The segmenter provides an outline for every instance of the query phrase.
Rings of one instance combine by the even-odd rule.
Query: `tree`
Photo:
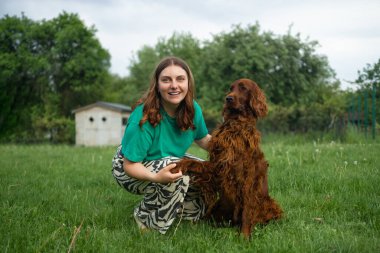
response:
[[[6,91],[0,98],[3,105],[1,110],[0,121],[0,135],[4,137],[11,133],[16,136],[25,133],[34,134],[32,128],[36,121],[47,122],[62,118],[72,118],[71,110],[82,105],[93,102],[102,96],[101,89],[108,75],[109,61],[110,56],[106,50],[102,48],[95,36],[95,29],[86,27],[76,14],[69,14],[64,12],[57,17],[49,21],[32,21],[24,16],[20,18],[6,16],[0,20],[0,87]]]
[[[106,82],[106,86],[102,89],[104,94],[103,99],[106,101],[125,104],[131,106],[135,104],[137,100],[140,96],[141,92],[137,90],[137,88],[135,85],[131,84],[130,77],[121,77],[117,75],[110,75]]]
[[[358,94],[362,93],[365,91],[369,92],[369,102],[368,100],[369,105],[370,105],[372,104],[372,94],[374,86],[375,86],[376,90],[375,98],[376,108],[375,107],[376,113],[376,121],[378,122],[380,118],[380,108],[379,104],[380,94],[379,89],[380,91],[380,57],[377,62],[371,65],[372,64],[367,64],[365,68],[364,67],[362,71],[358,71],[358,77],[356,81],[357,84],[359,84],[359,89],[355,92]],[[373,107],[369,106],[370,114],[371,116]]]
[[[110,64],[109,61],[110,57],[108,52],[102,48],[100,43],[95,36],[95,27],[87,28],[76,14],[69,14],[64,12],[54,19],[43,24],[42,28],[51,32],[51,37],[46,38],[45,44],[49,45],[48,59],[51,63],[49,71],[49,84],[50,92],[59,96],[58,109],[60,115],[67,117],[71,115],[71,110],[76,107],[85,105],[94,101],[101,96],[101,89],[107,77]]]
[[[155,66],[158,62],[160,57],[154,48],[145,45],[144,47],[137,52],[136,58],[133,58],[130,66],[129,67],[130,75],[127,79],[128,87],[130,89],[135,89],[136,93],[129,94],[135,103],[142,95],[148,88],[151,76]]]
[[[2,92],[0,94],[0,136],[7,136],[12,132],[17,132],[22,133],[26,126],[30,126],[30,108],[37,104],[41,103],[41,96],[44,90],[44,85],[47,81],[45,73],[48,68],[48,60],[43,54],[38,40],[35,36],[39,28],[37,23],[22,15],[21,18],[6,16],[0,20],[0,88]]]
[[[212,40],[205,43],[203,50],[200,94],[200,102],[206,106],[206,118],[219,120],[224,96],[230,83],[242,77],[249,78],[256,81],[265,92],[269,102],[276,105],[289,107],[294,104],[311,104],[317,102],[322,103],[323,93],[329,94],[338,88],[338,83],[335,79],[335,74],[330,67],[326,58],[315,53],[318,43],[313,41],[302,41],[300,34],[292,35],[290,31],[286,35],[277,36],[270,32],[261,32],[258,24],[243,28],[236,25],[231,32],[216,34]]]
[[[237,25],[230,33],[224,33],[214,36],[213,40],[205,45],[203,58],[204,62],[203,67],[202,77],[207,79],[202,80],[204,95],[210,94],[207,99],[211,99],[210,104],[220,104],[221,95],[227,90],[227,86],[236,79],[244,77],[253,79],[264,89],[270,101],[275,104],[286,105],[290,105],[294,103],[304,103],[318,99],[314,92],[322,86],[330,86],[337,87],[329,80],[334,79],[335,75],[329,66],[326,58],[315,53],[315,48],[318,44],[315,42],[302,41],[299,34],[294,37],[289,31],[287,35],[277,36],[269,32],[261,33],[259,25],[257,24],[244,29]]]
[[[372,65],[371,64],[367,64],[367,65],[362,71],[358,71],[358,77],[356,81],[360,86],[362,88],[372,88],[373,83],[379,85],[376,87],[379,87],[380,83],[380,57],[377,62]]]

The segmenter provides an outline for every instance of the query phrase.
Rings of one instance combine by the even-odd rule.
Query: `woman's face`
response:
[[[173,109],[177,108],[180,103],[185,97],[188,91],[189,82],[187,74],[185,70],[179,66],[175,65],[170,65],[163,70],[160,74],[158,78],[158,90],[161,95],[163,105],[165,109]]]

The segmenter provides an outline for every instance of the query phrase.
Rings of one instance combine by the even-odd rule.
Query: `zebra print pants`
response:
[[[205,205],[201,197],[200,190],[193,185],[189,184],[190,179],[190,175],[184,175],[173,183],[163,184],[155,183],[147,181],[141,181],[126,175],[123,169],[123,156],[120,154],[121,146],[119,146],[113,158],[112,165],[112,173],[118,184],[130,193],[144,195],[143,199],[134,210],[134,217],[148,228],[157,230],[164,235],[177,217],[188,220],[197,221],[205,214]],[[156,173],[167,165],[180,159],[176,157],[166,157],[161,159],[157,160],[143,162],[143,165],[152,172]],[[202,159],[186,154],[187,158],[200,160]]]

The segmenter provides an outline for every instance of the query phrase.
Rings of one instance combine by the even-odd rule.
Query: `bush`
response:
[[[74,120],[64,117],[49,119],[45,117],[34,120],[33,124],[34,134],[34,140],[37,142],[63,143],[73,144],[75,140],[75,124]]]
[[[341,119],[344,115],[337,109],[330,109],[332,108],[321,104],[315,103],[308,106],[302,105],[293,105],[289,107],[285,107],[273,105],[269,105],[269,111],[268,116],[259,122],[259,128],[264,132],[287,133],[291,132],[296,133],[321,132],[329,131],[336,128],[340,121],[336,119]]]

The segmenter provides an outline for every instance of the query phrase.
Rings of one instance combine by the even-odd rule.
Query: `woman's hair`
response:
[[[161,98],[158,88],[158,83],[159,77],[162,71],[169,66],[175,65],[180,67],[186,71],[188,79],[188,91],[185,97],[181,102],[176,110],[176,118],[177,124],[180,129],[184,131],[190,129],[196,129],[193,122],[194,114],[194,108],[193,101],[195,94],[194,79],[191,71],[189,67],[186,62],[179,58],[171,56],[172,57],[167,57],[161,60],[156,67],[152,75],[150,82],[150,86],[146,93],[139,99],[134,107],[134,109],[137,105],[144,104],[143,112],[143,116],[139,124],[140,128],[147,120],[154,128],[158,125],[162,118],[162,115],[160,114]]]

